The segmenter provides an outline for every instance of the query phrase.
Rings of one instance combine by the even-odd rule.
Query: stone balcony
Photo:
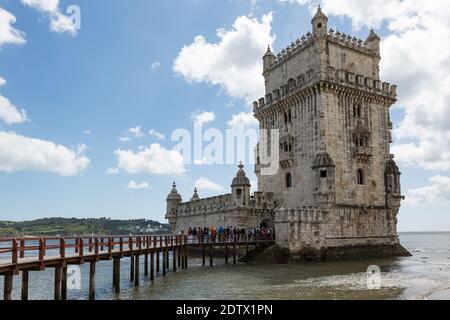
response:
[[[280,155],[280,166],[284,169],[288,168],[293,167],[294,163],[294,156],[293,152],[281,152]]]
[[[353,155],[359,163],[360,162],[367,162],[373,155],[373,149],[372,147],[364,146],[357,146],[353,148]]]

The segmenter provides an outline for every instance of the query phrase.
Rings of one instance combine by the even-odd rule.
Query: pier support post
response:
[[[162,252],[163,268],[163,276],[166,276],[166,266],[167,258],[166,260],[167,250],[163,250]]]
[[[67,299],[67,266],[64,266],[62,270],[62,275],[61,292],[61,299],[64,301],[68,300]]]
[[[148,254],[145,254],[144,257],[145,261],[144,262],[144,274],[147,278],[149,272],[148,257],[149,259]]]
[[[211,243],[209,250],[210,260],[210,267],[213,267],[213,247]]]
[[[135,277],[135,265],[134,256],[135,255],[131,254],[130,259],[130,282],[133,282]]]
[[[188,266],[188,257],[187,252],[187,248],[185,245],[184,249],[185,253],[184,255],[185,263],[185,267],[187,270]]]
[[[61,300],[61,296],[62,280],[62,268],[61,266],[57,266],[56,268],[55,266],[55,274],[54,293],[54,300]]]
[[[180,247],[182,246],[178,247],[178,267],[183,269],[182,264],[181,266],[181,261],[182,247]]]
[[[22,273],[22,279],[21,296],[21,300],[26,301],[28,300],[28,296],[29,280],[29,270],[23,270]]]
[[[153,251],[150,255],[150,280],[154,280],[154,254]]]
[[[156,272],[159,273],[160,271],[160,253],[158,250],[156,253]]]
[[[96,270],[96,263],[95,261],[91,261],[90,264],[89,283],[89,300],[95,300],[96,290],[95,276]]]
[[[135,286],[138,287],[139,285],[139,254],[136,254],[135,257],[135,271],[134,278]]]
[[[172,256],[173,268],[173,272],[176,272],[177,266],[176,255],[176,251],[175,247],[173,247],[172,252]]]
[[[113,288],[115,289],[115,293],[120,293],[120,257],[114,257],[113,260]]]
[[[228,264],[229,257],[228,254],[228,244],[225,244],[225,263]]]
[[[5,273],[4,278],[4,300],[7,301],[11,300],[12,298],[13,279],[13,272],[10,271],[10,272]]]
[[[233,246],[233,264],[235,265],[237,264],[237,260],[236,253],[237,255],[236,250],[236,243],[234,243]]]
[[[206,264],[206,249],[204,243],[202,246],[202,265],[205,266]]]
[[[169,256],[170,250],[168,249],[166,249],[166,263],[167,271],[169,271],[170,262],[169,260]]]

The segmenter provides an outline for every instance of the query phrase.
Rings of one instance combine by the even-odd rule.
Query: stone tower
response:
[[[265,80],[265,96],[254,103],[254,113],[260,124],[260,129],[278,130],[280,136],[279,147],[279,171],[273,175],[262,175],[261,164],[257,163],[256,170],[259,191],[272,193],[278,209],[276,213],[277,244],[294,252],[304,252],[305,248],[313,248],[321,252],[340,247],[378,245],[398,246],[397,227],[397,217],[402,197],[400,191],[400,172],[390,153],[391,133],[390,108],[396,101],[396,86],[381,81],[379,76],[380,50],[380,39],[372,29],[366,41],[332,30],[327,31],[329,18],[319,8],[312,20],[312,30],[275,56],[269,48],[263,58],[263,73]]]

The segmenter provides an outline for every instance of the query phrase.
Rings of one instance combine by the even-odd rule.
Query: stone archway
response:
[[[272,228],[274,225],[274,221],[271,219],[268,218],[261,220],[259,224],[259,228],[263,229],[264,228]]]

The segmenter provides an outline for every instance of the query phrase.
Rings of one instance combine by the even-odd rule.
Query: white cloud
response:
[[[200,177],[195,183],[196,188],[197,188],[200,190],[221,191],[225,190],[224,189],[223,187],[219,185],[204,177]]]
[[[12,132],[8,132],[0,131],[0,171],[8,172],[27,171],[40,171],[56,173],[62,176],[72,176],[77,174],[84,170],[88,167],[90,160],[81,152],[87,148],[77,148],[77,150],[71,150],[64,146],[48,141],[25,137]]]
[[[140,126],[136,126],[138,127],[130,128],[124,133],[122,137],[119,137],[119,141],[122,142],[128,142],[132,140],[133,139],[140,139],[146,136],[147,135],[143,132],[141,127]]]
[[[7,84],[7,82],[4,78],[0,77],[0,87],[1,87]]]
[[[37,10],[43,14],[48,16],[50,20],[50,30],[54,32],[61,33],[68,33],[72,35],[77,35],[77,29],[75,23],[71,18],[67,16],[62,13],[59,7],[59,0],[20,0],[23,4]]]
[[[149,131],[148,134],[151,137],[153,137],[159,140],[165,140],[165,135],[153,129]]]
[[[83,133],[87,135],[91,135],[92,133],[92,131],[88,129],[86,130],[84,130]]]
[[[0,96],[0,119],[1,119],[6,123],[11,125],[12,124],[19,124],[28,121],[28,119],[25,111],[23,110],[19,110],[6,98],[1,95]]]
[[[161,65],[160,61],[157,60],[151,64],[151,68],[152,70],[156,70],[160,69]]]
[[[118,162],[117,167],[128,173],[134,174],[145,173],[164,175],[181,175],[186,171],[183,160],[183,156],[178,151],[168,150],[157,144],[153,144],[148,147],[143,147],[136,153],[129,150],[116,150],[115,152]]]
[[[136,126],[138,127],[128,129],[129,133],[134,137],[138,139],[145,137],[145,133],[143,132],[141,127],[140,126]]]
[[[425,1],[421,0],[362,0],[358,1],[342,0],[322,0],[323,11],[329,15],[350,17],[354,29],[358,30],[363,26],[386,27],[389,32],[382,40],[381,49],[381,74],[382,80],[398,84],[399,106],[404,108],[405,116],[394,130],[396,145],[392,148],[399,162],[404,165],[412,165],[434,170],[450,170],[450,104],[450,40],[450,5],[450,1],[432,0]],[[299,2],[313,4],[313,1],[296,1]]]
[[[3,45],[10,44],[14,44],[19,45],[25,43],[25,33],[12,27],[12,26],[16,21],[16,17],[9,12],[0,7],[0,49]]]
[[[253,128],[258,128],[259,123],[258,122],[252,113],[251,113],[241,112],[243,113],[233,115],[231,120],[227,123],[229,128],[235,130]]]
[[[216,119],[216,116],[214,112],[212,111],[209,112],[205,111],[200,111],[196,112],[191,115],[191,119],[193,120],[195,124],[202,125],[212,122]]]
[[[127,189],[130,190],[141,190],[148,189],[150,186],[147,182],[137,183],[134,181],[130,181],[127,186]]]
[[[412,206],[417,206],[421,207],[430,206],[437,206],[450,203],[450,177],[442,176],[438,175],[430,178],[431,185],[415,189],[409,190],[407,196],[405,204]]]
[[[117,175],[119,173],[119,169],[117,168],[108,168],[106,172],[107,175]]]
[[[196,36],[194,42],[183,47],[175,61],[173,67],[174,71],[190,82],[204,82],[214,85],[219,85],[230,96],[251,101],[264,94],[264,80],[262,76],[262,57],[268,45],[273,43],[274,37],[271,32],[272,13],[263,16],[261,21],[244,16],[238,17],[230,30],[218,29],[217,34],[220,40],[216,43],[208,43],[203,35]]]

